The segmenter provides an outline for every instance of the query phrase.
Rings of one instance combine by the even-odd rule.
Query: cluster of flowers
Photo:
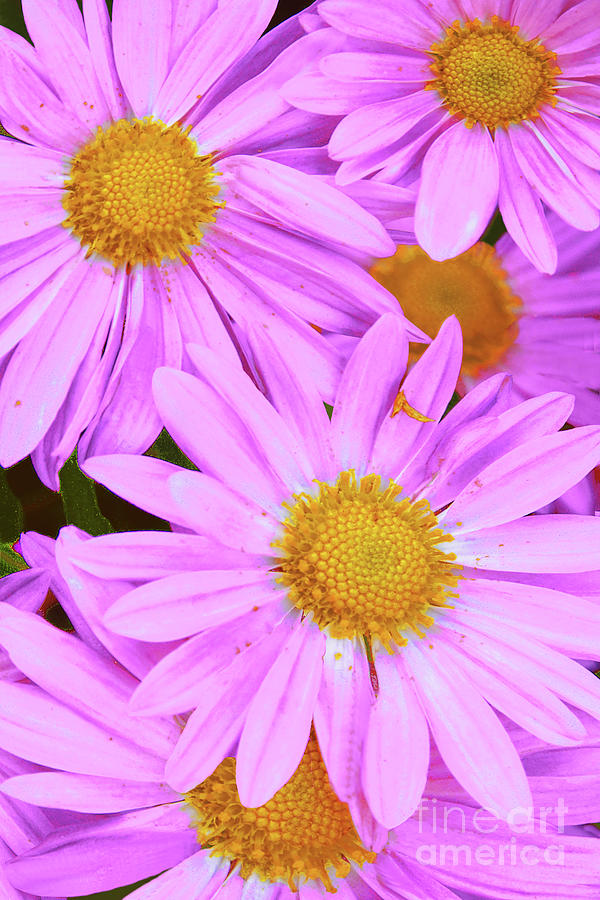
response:
[[[111,17],[104,1],[22,0],[31,43],[5,28],[0,32],[0,218],[0,464],[6,468],[30,455],[41,482],[58,491],[60,470],[75,448],[84,473],[131,503],[167,521],[171,529],[90,535],[70,524],[55,539],[25,531],[16,546],[25,566],[0,581],[0,896],[9,900],[74,897],[149,880],[130,894],[136,900],[320,900],[330,891],[347,900],[597,899],[600,881],[600,717],[600,492],[593,472],[600,462],[600,0],[319,0],[263,37],[277,0],[114,0]],[[187,458],[187,468],[144,454],[164,427]],[[70,622],[55,628],[43,614],[58,603]],[[499,222],[507,229],[494,246],[481,240]]]

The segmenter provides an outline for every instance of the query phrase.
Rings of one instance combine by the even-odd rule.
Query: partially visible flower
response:
[[[555,276],[542,275],[526,261],[509,235],[502,236],[494,248],[481,242],[456,258],[440,262],[432,260],[419,246],[399,245],[394,256],[375,262],[369,271],[397,297],[406,316],[432,338],[448,315],[455,314],[460,322],[463,335],[462,390],[469,389],[495,372],[507,372],[512,375],[515,400],[536,396],[546,391],[561,390],[575,395],[575,406],[569,422],[579,424],[600,424],[600,231],[583,235],[552,214],[548,217],[559,246],[559,265]],[[412,361],[422,352],[422,346],[413,343],[411,350]]]
[[[87,647],[75,636],[64,634],[31,614],[15,610],[1,619],[0,640],[33,684],[0,684],[2,723],[0,746],[12,748],[16,764],[1,787],[3,796],[26,811],[30,819],[42,819],[48,807],[73,818],[7,863],[3,874],[10,884],[29,895],[54,897],[107,890],[158,874],[157,878],[130,894],[134,900],[189,900],[193,897],[261,897],[268,900],[316,899],[334,891],[347,900],[370,898],[442,897],[454,900],[464,889],[485,900],[503,896],[512,900],[534,892],[541,900],[596,897],[598,876],[598,844],[594,838],[565,835],[552,809],[537,808],[524,830],[521,810],[509,826],[474,806],[439,763],[427,786],[427,797],[411,821],[389,834],[370,819],[363,835],[357,835],[347,807],[331,790],[316,738],[312,734],[296,772],[270,801],[253,810],[241,806],[235,783],[235,761],[227,757],[207,779],[181,795],[164,782],[163,767],[179,728],[173,721],[154,715],[141,722],[127,714],[126,701],[137,682],[114,661]],[[534,778],[536,797],[554,806],[564,784],[575,807],[568,824],[581,822],[581,812],[600,817],[597,775],[585,784],[586,794],[561,774],[561,761],[553,765],[554,750],[530,741],[523,754],[539,761]],[[462,848],[457,863],[436,852],[449,835],[459,837]],[[580,752],[584,771],[599,736],[594,735]],[[486,854],[478,850],[482,842],[491,848]]]
[[[431,257],[439,261],[462,253],[479,238],[498,204],[510,235],[538,269],[550,273],[556,268],[556,247],[545,217],[544,203],[577,229],[588,231],[598,227],[600,200],[600,122],[600,88],[597,82],[597,6],[594,0],[581,0],[567,5],[561,0],[540,3],[511,0],[432,0],[374,0],[373,4],[347,0],[322,0],[317,9],[321,28],[311,19],[311,39],[321,47],[329,33],[333,51],[313,60],[306,71],[294,76],[283,88],[283,96],[298,107],[318,113],[345,114],[329,141],[330,154],[341,163],[336,176],[341,185],[375,173],[374,179],[399,183],[420,182],[415,218],[417,239]]]
[[[160,461],[112,455],[86,462],[86,472],[129,500],[168,519],[184,533],[108,535],[71,546],[62,538],[74,580],[84,571],[122,592],[104,619],[119,634],[145,641],[187,638],[143,680],[132,701],[132,710],[142,714],[193,712],[166,769],[169,781],[182,792],[211,774],[237,740],[237,783],[244,805],[264,804],[295,770],[306,746],[313,717],[332,785],[354,813],[362,790],[376,819],[390,828],[411,814],[421,797],[427,773],[431,733],[450,771],[476,800],[504,814],[509,807],[528,804],[528,786],[517,754],[493,706],[548,742],[566,745],[582,736],[582,725],[564,701],[600,717],[600,682],[571,658],[597,658],[600,644],[600,609],[591,602],[523,584],[519,572],[570,573],[600,568],[600,521],[590,517],[527,516],[582,478],[600,459],[600,428],[588,427],[557,433],[572,410],[572,397],[554,392],[501,411],[506,378],[500,374],[477,386],[443,419],[461,364],[460,328],[451,318],[404,379],[409,343],[398,319],[386,315],[361,340],[343,374],[330,423],[313,383],[290,371],[280,353],[257,332],[253,336],[272,406],[247,377],[205,348],[188,348],[200,377],[163,369],[155,377],[155,398],[166,428],[202,472],[185,471]]]
[[[189,340],[210,346],[232,362],[246,357],[246,332],[253,322],[285,349],[291,366],[308,366],[332,395],[343,364],[336,351],[311,324],[326,330],[361,335],[382,312],[394,310],[393,299],[354,262],[355,255],[392,253],[393,246],[381,223],[343,193],[298,170],[260,154],[267,151],[304,145],[322,131],[326,141],[332,121],[296,111],[278,95],[278,88],[298,67],[307,53],[296,17],[256,44],[276,7],[276,0],[211,2],[173,6],[170,0],[155,0],[147,11],[135,0],[115,0],[110,22],[104,0],[86,0],[82,16],[74,0],[57,5],[38,0],[22,0],[25,20],[35,47],[4,28],[0,34],[0,119],[15,139],[0,137],[2,224],[0,239],[0,418],[0,465],[9,466],[30,453],[42,481],[57,490],[57,473],[79,439],[79,457],[106,452],[141,452],[154,441],[161,427],[151,399],[151,377],[157,366],[191,367],[183,345]]]

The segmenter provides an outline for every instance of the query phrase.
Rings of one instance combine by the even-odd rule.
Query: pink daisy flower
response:
[[[507,372],[512,375],[515,400],[522,400],[554,389],[574,394],[576,403],[569,422],[576,424],[600,424],[600,231],[583,235],[552,214],[548,216],[559,247],[559,264],[555,276],[541,275],[523,256],[509,234],[501,237],[494,248],[484,243],[478,243],[456,258],[439,262],[431,259],[420,247],[409,244],[399,245],[394,256],[375,262],[370,269],[375,278],[396,296],[407,316],[428,335],[434,336],[447,316],[457,314],[463,334],[463,358],[459,388],[463,392],[496,372]],[[414,344],[409,358],[414,361],[424,347]],[[343,338],[348,345],[355,344],[357,339]]]
[[[479,238],[498,205],[510,235],[536,267],[549,274],[556,268],[556,246],[545,217],[544,204],[577,229],[586,231],[598,228],[600,199],[600,86],[597,82],[597,0],[581,0],[567,5],[563,0],[432,0],[375,0],[371,5],[355,0],[323,0],[310,20],[316,47],[323,42],[322,28],[325,24],[346,40],[284,86],[284,97],[299,107],[319,113],[347,114],[333,132],[328,148],[333,158],[341,162],[336,177],[341,185],[374,173],[376,180],[409,182],[420,178],[415,218],[417,240],[433,259],[440,260],[462,253]]]
[[[41,480],[57,490],[57,473],[81,435],[80,456],[116,451],[139,452],[150,446],[160,428],[149,385],[157,366],[189,367],[183,341],[207,344],[231,360],[244,353],[248,323],[262,324],[286,351],[291,366],[308,365],[332,393],[342,365],[333,347],[311,326],[360,334],[384,311],[393,309],[393,299],[354,262],[355,256],[392,253],[391,240],[379,221],[339,190],[260,153],[310,142],[332,123],[291,108],[277,92],[304,59],[303,31],[293,18],[254,46],[273,13],[277,1],[175,4],[170,0],[158,0],[142,15],[137,0],[115,0],[111,23],[104,0],[86,0],[81,15],[75,0],[50,5],[42,0],[23,0],[24,17],[35,47],[5,28],[0,33],[0,119],[15,139],[0,138],[3,214],[0,253],[0,276],[3,300],[0,312],[0,463],[6,467],[31,453]]]
[[[40,834],[33,831],[34,845],[10,860],[0,872],[13,890],[53,897],[108,890],[155,875],[159,877],[130,894],[136,900],[188,900],[192,897],[279,900],[316,900],[332,890],[349,900],[421,897],[459,898],[465,890],[481,900],[503,897],[512,900],[534,892],[542,900],[596,897],[599,870],[597,838],[563,833],[572,825],[600,815],[599,779],[593,773],[599,737],[594,721],[588,740],[572,751],[555,750],[513,729],[539,806],[523,828],[523,810],[507,825],[475,807],[438,761],[433,764],[426,797],[413,818],[389,834],[371,821],[369,833],[358,835],[347,807],[332,791],[316,739],[312,734],[296,772],[274,798],[255,810],[242,807],[236,790],[234,759],[226,758],[210,776],[183,794],[171,788],[163,776],[164,761],[180,730],[173,720],[151,715],[143,723],[127,714],[126,702],[137,680],[111,658],[25,612],[12,609],[1,616],[0,639],[16,665],[22,665],[30,683],[0,684],[1,746],[12,749],[1,758],[15,760],[11,767],[0,762],[2,800],[31,820],[63,815],[66,823]],[[458,858],[442,855],[442,842],[461,844]],[[566,812],[557,800],[565,795],[572,806]]]
[[[170,784],[183,792],[211,773],[237,740],[237,782],[242,802],[251,807],[265,803],[296,769],[306,746],[313,718],[332,785],[357,816],[363,792],[376,819],[390,828],[410,815],[421,797],[427,773],[431,733],[449,769],[475,800],[502,813],[529,802],[528,786],[516,751],[492,706],[545,740],[565,745],[582,736],[582,725],[563,701],[600,716],[600,682],[569,657],[596,658],[600,637],[600,611],[595,605],[552,590],[538,592],[520,583],[520,572],[569,573],[600,569],[600,521],[588,516],[526,516],[581,479],[600,459],[600,428],[588,427],[556,433],[571,413],[572,397],[554,392],[503,411],[506,376],[495,376],[477,387],[440,422],[455,386],[461,362],[460,327],[452,318],[403,381],[409,344],[397,317],[386,316],[367,332],[344,370],[330,423],[316,390],[290,371],[259,330],[252,336],[272,406],[247,377],[205,348],[187,348],[201,377],[164,369],[155,375],[155,398],[166,428],[202,472],[184,471],[163,461],[115,455],[87,461],[85,471],[123,497],[171,521],[178,533],[108,535],[64,549],[79,584],[83,573],[99,580],[85,589],[121,594],[103,619],[116,633],[144,641],[189,639],[162,660],[136,690],[131,709],[140,714],[193,712],[166,769]]]

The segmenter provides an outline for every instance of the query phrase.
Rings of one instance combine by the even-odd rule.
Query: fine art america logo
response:
[[[554,806],[534,808],[517,807],[511,811],[506,819],[501,818],[492,810],[439,802],[435,799],[424,798],[415,814],[418,831],[425,841],[415,845],[415,858],[418,863],[435,867],[472,866],[490,867],[551,865],[556,866],[564,865],[564,848],[558,836],[565,832],[565,816],[569,809],[560,797]]]

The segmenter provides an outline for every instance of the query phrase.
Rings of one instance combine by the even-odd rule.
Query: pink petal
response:
[[[16,666],[36,684],[89,720],[102,725],[135,744],[139,744],[158,756],[165,757],[171,752],[178,730],[170,723],[155,721],[142,734],[127,714],[128,700],[137,683],[126,671],[115,665],[114,661],[86,646],[80,639],[48,625],[41,617],[12,609],[3,616],[0,625],[2,643]],[[60,664],[48,665],[48,660],[58,660]]]
[[[66,396],[48,431],[32,453],[32,461],[40,478],[55,491],[59,489],[59,471],[72,452],[80,436],[102,405],[114,365],[118,360],[125,312],[123,298],[127,275],[124,271],[116,272],[112,287],[88,350],[73,379]],[[83,460],[83,451],[80,446],[79,461]]]
[[[591,26],[598,11],[596,0],[581,0],[563,12],[563,8],[570,5],[556,0],[548,8],[544,7],[547,18],[545,25],[540,23],[540,6],[536,8],[534,13],[536,34],[542,34],[542,39],[546,46],[561,54],[575,52],[592,47],[597,44],[597,29]]]
[[[198,30],[214,11],[218,4],[218,0],[203,0],[199,3],[194,0],[176,0],[175,7],[176,13],[174,17],[174,24],[171,30],[171,37],[170,60],[172,61],[178,57],[182,50],[193,37]]]
[[[240,152],[233,148],[241,146],[255,135],[264,148],[263,136],[280,118],[282,123],[289,121],[289,105],[282,95],[280,88],[288,83],[289,79],[304,67],[308,52],[314,61],[339,44],[339,36],[328,29],[323,29],[316,35],[301,37],[283,50],[267,67],[252,78],[248,78],[230,93],[224,92],[222,84],[220,92],[223,96],[203,114],[195,111],[194,118],[199,115],[199,121],[191,133],[201,149],[208,151],[218,148],[221,154]],[[331,122],[327,130],[331,132]]]
[[[576,81],[566,81],[561,88],[559,104],[561,109],[574,110],[580,112],[585,112],[596,115],[600,113],[600,86],[589,82],[574,80]],[[588,34],[587,27],[588,23],[586,22],[586,31]]]
[[[316,115],[338,116],[352,112],[358,107],[394,99],[398,92],[398,85],[393,82],[366,82],[362,81],[342,82],[332,77],[328,77],[317,70],[303,72],[287,81],[281,90],[283,98],[292,105]]]
[[[427,856],[426,851],[416,855],[413,861],[405,850],[403,840],[404,834],[401,830],[396,840],[400,850],[399,853],[382,854],[374,864],[363,865],[356,873],[360,878],[360,883],[365,882],[370,888],[369,896],[382,897],[382,900],[390,900],[398,896],[412,900],[458,900],[459,895],[442,884],[439,879],[446,877],[446,870],[442,870],[443,874],[439,874],[435,869],[430,875],[425,865],[419,861],[419,857]],[[427,823],[421,830],[421,839],[428,839]],[[431,844],[424,845],[429,851]]]
[[[499,208],[509,233],[529,260],[542,272],[552,274],[556,271],[557,255],[556,244],[546,220],[540,200],[523,176],[507,133],[502,129],[498,129],[494,138],[500,166]]]
[[[131,328],[125,328],[120,350],[107,386],[103,403],[89,426],[79,445],[79,459],[113,452],[138,453],[145,451],[155,440],[161,429],[161,422],[152,399],[151,388],[153,373],[159,366],[168,365],[180,368],[182,359],[182,339],[175,312],[155,267],[148,266],[139,271],[134,270],[128,278],[130,287],[127,314]]]
[[[179,863],[198,849],[196,836],[190,825],[190,816],[182,803],[158,806],[117,816],[102,817],[83,824],[76,824],[57,829],[33,850],[11,863],[11,881],[25,891],[34,893],[38,896],[53,892],[55,896],[72,896],[110,889],[154,875]]]
[[[287,495],[286,489],[268,468],[264,457],[254,442],[250,440],[243,422],[227,402],[216,393],[212,385],[188,374],[170,369],[158,369],[153,379],[153,391],[156,404],[165,426],[183,452],[207,474],[225,483],[232,483],[236,490],[274,515],[278,515],[282,498]],[[271,410],[271,419],[276,419]],[[197,414],[201,408],[202,417]]]
[[[490,417],[475,418],[465,427],[449,428],[444,439],[439,442],[425,479],[429,480],[435,470],[436,478],[432,485],[426,488],[426,494],[435,508],[441,508],[450,502],[489,465],[500,460],[510,451],[516,451],[526,443],[546,435],[553,434],[567,422],[573,412],[573,399],[571,395],[552,392],[526,400],[497,415],[490,421]],[[472,390],[467,396],[467,401],[472,395]],[[455,409],[459,410],[464,400]]]
[[[285,309],[305,322],[309,322],[326,332],[361,335],[377,316],[386,312],[399,312],[398,302],[363,269],[340,254],[336,260],[313,243],[270,226],[262,226],[262,235],[259,223],[237,216],[235,223],[231,221],[231,235],[226,235],[222,226],[218,236],[219,253],[227,254],[230,270],[237,273],[258,292],[267,298],[274,300],[279,310]],[[247,234],[246,223],[251,223],[250,227],[257,237],[253,241]],[[330,261],[323,267],[322,258],[327,254]],[[346,279],[340,277],[344,269],[348,272]],[[287,243],[287,253],[280,252]],[[249,323],[245,329],[257,323]]]
[[[303,447],[293,437],[280,417],[272,408],[245,373],[238,367],[232,370],[226,370],[220,357],[208,349],[195,345],[187,347],[190,357],[206,381],[217,391],[232,410],[237,413],[251,441],[260,448],[260,452],[274,476],[278,478],[286,491],[303,485],[314,476]]]
[[[501,817],[506,817],[516,807],[531,807],[531,795],[518,753],[497,717],[478,691],[473,689],[459,667],[444,650],[440,640],[432,644],[411,642],[403,651],[403,659],[410,675],[415,679],[414,686],[423,704],[435,742],[446,764],[452,773],[477,802],[489,809],[493,809]]]
[[[381,52],[357,51],[359,52],[343,52],[331,53],[323,58],[320,63],[320,69],[325,75],[344,81],[368,80],[401,82],[410,81],[424,82],[427,77],[427,62],[423,57],[408,53],[398,52],[385,53]]]
[[[313,714],[321,679],[325,637],[312,623],[307,621],[298,625],[282,649],[252,700],[239,744],[237,758],[237,781],[240,800],[244,805],[253,807],[263,805],[283,786],[297,768],[308,742]]]
[[[196,700],[195,709],[187,722],[182,735],[166,766],[165,775],[169,783],[181,791],[189,790],[209,776],[223,759],[229,755],[246,721],[249,707],[260,690],[264,679],[290,633],[291,621],[284,621],[279,627],[244,653],[237,655],[228,667],[205,676],[201,683],[203,690]]]
[[[193,709],[206,693],[203,686],[204,680],[221,675],[239,656],[243,656],[253,645],[269,635],[286,613],[280,607],[255,610],[237,619],[206,631],[186,641],[162,658],[146,676],[130,698],[130,710],[137,715],[151,716],[176,713],[184,709]]]
[[[21,552],[28,564],[33,568],[39,567],[51,575],[50,587],[64,609],[72,623],[78,636],[90,647],[96,649],[99,653],[109,656],[108,652],[95,637],[92,629],[87,623],[84,616],[75,603],[69,589],[59,569],[57,561],[57,551],[60,541],[60,537],[55,541],[43,535],[33,532],[23,532],[19,540]],[[87,540],[89,536],[85,535],[81,540]],[[69,533],[67,527],[62,534]],[[79,532],[80,537],[86,533]]]
[[[545,829],[542,824],[526,823],[518,812],[514,824],[504,824],[487,815],[474,826],[474,806],[455,802],[442,805],[438,801],[437,808],[433,803],[426,810],[421,824],[416,818],[405,825],[397,841],[403,854],[413,861],[422,858],[424,845],[438,863],[431,872],[444,882],[449,882],[458,893],[453,896],[502,897],[506,900],[518,900],[529,895],[537,900],[571,900],[575,897],[593,899],[597,881],[597,842],[594,838],[561,834],[560,838],[561,856],[564,865],[546,865],[543,859],[556,858],[557,833],[552,826]],[[454,865],[449,861],[448,846],[455,848],[461,846],[461,859],[472,859],[473,865]],[[506,849],[515,848],[516,865],[511,865],[510,885],[508,889]],[[477,849],[486,847],[484,865],[475,864]],[[439,822],[447,809],[447,827],[440,827]],[[434,895],[435,900],[446,900],[446,895]],[[527,864],[521,863],[523,858],[528,860]],[[432,817],[437,814],[437,823]],[[482,831],[486,832],[482,842]]]
[[[2,295],[0,302],[0,313],[4,330],[13,333],[3,335],[0,341],[0,354],[5,355],[35,323],[39,317],[50,305],[81,260],[79,248],[66,234],[53,229],[55,240],[39,242],[33,237],[30,242],[37,250],[37,255],[30,259],[24,254],[14,254],[13,268],[1,277]],[[28,321],[22,312],[30,306],[35,308],[35,316]],[[14,326],[24,323],[20,329]]]
[[[486,664],[474,650],[469,657],[470,644],[466,635],[445,629],[445,650],[462,669],[475,689],[498,711],[515,723],[543,740],[556,745],[571,745],[585,737],[585,729],[571,710],[543,685],[530,679],[523,686],[522,667],[518,675],[512,668],[509,672],[503,660],[500,676],[493,664]]]
[[[0,140],[0,188],[9,194],[18,193],[22,190],[35,189],[50,187],[61,189],[65,179],[65,166],[62,156],[53,150],[31,146],[2,136]],[[66,242],[66,235],[63,231],[63,236]],[[65,214],[63,208],[63,219]]]
[[[544,35],[545,30],[554,23],[565,5],[563,0],[549,0],[541,6],[537,0],[513,0],[510,18],[511,23],[519,26],[519,35],[527,39],[537,38],[540,34]],[[551,44],[553,50],[557,49]]]
[[[572,657],[593,658],[600,640],[600,607],[589,600],[544,587],[516,582],[496,581],[487,579],[465,579],[461,581],[460,599],[453,602],[457,608],[467,605],[474,615],[482,615],[503,622]]]
[[[91,136],[98,125],[103,125],[109,117],[110,113],[97,79],[83,31],[81,17],[77,27],[65,15],[41,0],[23,0],[23,11],[28,32],[35,46],[37,54],[44,67],[46,77],[65,104],[87,127]]]
[[[376,660],[376,668],[379,685],[379,693],[370,715],[365,744],[363,766],[363,786],[371,809],[376,819],[387,828],[396,827],[414,812],[422,796],[426,781],[429,762],[429,730],[426,718],[407,674],[395,658],[384,653],[379,653]]]
[[[455,534],[488,528],[533,512],[559,496],[581,479],[600,462],[600,427],[589,426],[536,438],[510,451],[478,473],[474,480],[467,484],[440,520]]]
[[[551,108],[544,112],[543,123],[545,127],[542,132],[548,136],[554,144],[558,143],[574,156],[586,165],[594,169],[600,168],[600,131],[596,125],[595,119],[589,116],[575,114],[571,112],[566,112],[560,108]]]
[[[373,16],[373,10],[359,0],[324,0],[318,7],[319,15],[330,25],[354,37],[387,42],[404,46],[421,48],[430,45],[435,36],[434,25],[422,8],[418,9],[416,4],[405,1],[401,7],[391,0],[380,0],[377,7],[378,15]],[[385,16],[385,27],[382,28],[380,16]]]
[[[89,813],[111,813],[140,808],[178,801],[180,796],[165,784],[137,782],[126,783],[122,778],[118,779],[59,772],[42,772],[10,778],[2,783],[2,791],[22,801],[56,809],[74,810]]]
[[[452,121],[451,115],[441,107],[427,115],[417,128],[412,129],[395,144],[386,146],[359,157],[343,161],[335,173],[335,181],[341,186],[345,186],[374,173],[373,180],[401,184],[411,183],[411,187],[418,188],[420,182],[412,180],[420,173],[421,164],[427,152],[436,140],[447,128]],[[414,233],[411,227],[411,233],[410,241],[414,240]]]
[[[142,532],[138,531],[104,535],[81,543],[71,555],[72,560],[82,569],[100,578],[132,580],[150,580],[179,572],[215,568],[242,568],[249,560],[242,555],[216,544],[203,536],[156,531]]]
[[[54,226],[59,226],[65,218],[65,211],[61,203],[62,192],[57,188],[46,187],[41,190],[27,187],[22,191],[18,190],[8,195],[9,201],[5,198],[0,209],[0,222],[1,232],[0,243],[5,244],[11,243],[25,239],[29,239]],[[23,154],[19,165],[25,165],[29,154]]]
[[[113,119],[119,119],[126,116],[128,108],[115,66],[111,33],[111,23],[106,4],[101,0],[83,0],[83,11],[87,41],[94,69]]]
[[[331,241],[353,250],[359,248],[361,253],[380,257],[390,255],[394,252],[394,246],[382,225],[349,198],[336,189],[303,173],[264,158],[243,156],[229,158],[221,163],[225,176],[234,188],[246,199],[290,229],[303,232],[321,241]]]
[[[156,0],[149,9],[143,8],[134,0],[115,0],[112,18],[112,30],[115,65],[119,76],[135,115],[140,118],[153,113],[156,99],[167,75],[172,13],[172,0]]]
[[[325,398],[333,399],[342,365],[341,355],[324,336],[318,333],[310,326],[269,298],[270,302],[245,279],[241,278],[228,263],[221,262],[217,238],[212,247],[207,244],[207,251],[199,251],[194,257],[197,266],[202,266],[202,276],[207,286],[226,310],[244,330],[252,323],[256,327],[267,327],[270,336],[285,352],[290,368],[310,372],[312,380],[320,385]],[[273,305],[277,311],[274,316]]]
[[[180,262],[162,261],[159,274],[174,307],[181,331],[186,343],[197,343],[207,346],[227,359],[233,365],[239,365],[239,358],[228,333],[210,295],[202,281],[191,267]]]
[[[421,414],[433,420],[429,422],[421,422],[401,411],[395,416],[388,415],[382,422],[374,442],[369,468],[395,478],[411,461],[430,435],[435,431],[437,420],[442,416],[455,389],[462,360],[462,337],[459,322],[453,315],[443,323],[436,338],[409,372],[401,386],[408,403]]]
[[[461,122],[457,122],[442,133],[427,152],[424,160],[415,215],[415,230],[418,242],[433,259],[442,260],[455,256],[469,248],[481,235],[495,210],[498,198],[499,180],[498,158],[488,130],[477,123],[470,130]]]
[[[398,310],[398,302],[359,265],[341,254],[332,255],[332,251],[300,236],[231,209],[220,216],[217,244],[219,252],[225,252],[230,258],[227,265],[234,265],[250,282],[259,284],[266,295],[276,300],[278,305],[296,313],[302,319],[318,325],[325,330],[361,335],[377,316]],[[371,182],[354,186],[344,192],[377,218],[385,222],[386,213],[393,209],[395,215],[408,205],[412,213],[414,194],[392,185],[379,185]],[[418,330],[407,322],[410,333],[417,339]]]
[[[106,624],[118,633],[146,641],[159,641],[179,639],[203,630],[221,625],[264,605],[276,601],[282,592],[266,572],[250,570],[217,571],[178,573],[141,585],[119,599],[105,618]]]
[[[451,444],[457,435],[469,432],[488,417],[503,412],[512,400],[512,390],[510,377],[504,373],[498,373],[474,386],[460,402],[450,410],[438,424],[425,443],[417,459],[413,460],[410,473],[404,476],[411,491],[424,482],[429,481],[433,472],[437,470],[446,457],[444,448],[447,443]]]
[[[3,419],[5,423],[4,442],[0,442],[0,454],[4,465],[8,465],[29,454],[43,436],[62,403],[77,368],[87,351],[112,287],[112,279],[104,274],[101,267],[80,259],[78,267],[60,295],[16,349],[9,363],[0,388],[0,405],[3,409]],[[77,294],[81,291],[86,295],[86,304],[79,303]],[[64,347],[69,346],[69,353],[65,354]]]
[[[88,459],[82,466],[83,471],[90,477],[104,485],[123,498],[157,516],[179,525],[186,525],[187,518],[180,506],[174,499],[168,486],[169,477],[181,471],[178,467],[170,463],[150,457],[121,455],[115,454]]]
[[[2,682],[0,686],[0,717],[3,747],[13,754],[50,767],[86,774],[143,781],[161,781],[164,769],[164,761],[71,710],[35,686]]]
[[[96,647],[98,651],[113,657],[138,678],[143,678],[158,660],[173,649],[173,645],[168,643],[156,644],[146,644],[123,638],[108,630],[103,623],[103,616],[110,606],[125,592],[130,588],[130,583],[119,581],[109,581],[95,578],[73,564],[67,554],[82,541],[89,540],[89,536],[73,526],[67,526],[62,529],[56,541],[56,558],[59,569],[66,585],[64,595],[72,596],[70,609],[65,603],[70,616],[72,609],[78,611],[82,620],[87,623],[88,631],[85,638]],[[92,641],[86,636],[91,630],[93,637]]]
[[[600,518],[562,514],[532,516],[470,534],[457,535],[452,547],[460,563],[474,568],[492,569],[498,571],[553,573],[586,572],[600,569]]]
[[[134,900],[172,900],[178,893],[191,900],[209,900],[218,895],[219,900],[225,900],[226,888],[223,883],[230,870],[230,862],[217,856],[213,857],[209,850],[201,850],[185,859],[177,865],[162,873],[159,878],[153,880],[134,891]]]
[[[232,490],[209,476],[200,473],[181,470],[168,481],[174,502],[179,506],[187,526],[230,547],[244,552],[272,556],[272,542],[276,536],[275,522],[265,511],[261,511],[255,504],[238,495]]]
[[[16,138],[69,153],[89,138],[89,129],[61,101],[29,63],[4,40],[0,44],[0,115]]]
[[[375,438],[384,418],[390,410],[406,367],[408,352],[408,340],[400,319],[392,314],[380,318],[369,330],[359,343],[344,371],[336,397],[331,423],[331,437],[334,454],[340,469],[356,468],[360,475],[364,474]]]
[[[268,398],[290,428],[300,444],[304,445],[317,478],[327,481],[336,477],[335,466],[330,439],[330,423],[323,403],[317,392],[304,379],[296,377],[290,370],[284,357],[275,343],[266,338],[262,329],[251,329],[249,339],[261,362],[261,374],[266,385]]]
[[[365,732],[370,706],[373,700],[366,657],[363,650],[352,641],[328,638],[326,644],[322,680],[314,715],[315,727],[321,752],[331,783],[340,799],[347,802],[355,795],[359,787],[363,744],[362,736]]]
[[[347,160],[377,151],[387,146],[391,147],[430,113],[440,108],[440,100],[438,95],[431,91],[418,90],[406,96],[363,106],[345,116],[333,132],[328,148],[330,155],[337,160]]]
[[[531,185],[540,195],[542,200],[572,226],[587,231],[597,228],[599,220],[597,209],[589,202],[582,189],[557,150],[546,141],[534,128],[518,125],[511,127],[508,134],[516,161],[522,173]]]
[[[595,675],[577,662],[554,650],[545,646],[529,635],[522,635],[518,629],[481,617],[474,619],[467,610],[454,610],[452,617],[461,633],[474,636],[480,653],[487,654],[494,665],[502,667],[505,659],[508,671],[517,672],[521,670],[524,686],[528,687],[529,680],[547,685],[568,704],[580,708],[596,719],[600,719],[600,682]]]
[[[225,7],[218,7],[200,27],[194,36],[183,49],[172,67],[159,93],[154,106],[157,115],[168,124],[184,116],[227,68],[249,50],[268,24],[276,5],[276,0],[255,0],[251,5],[242,0],[230,0]],[[197,53],[198,45],[202,45],[202,54]]]

